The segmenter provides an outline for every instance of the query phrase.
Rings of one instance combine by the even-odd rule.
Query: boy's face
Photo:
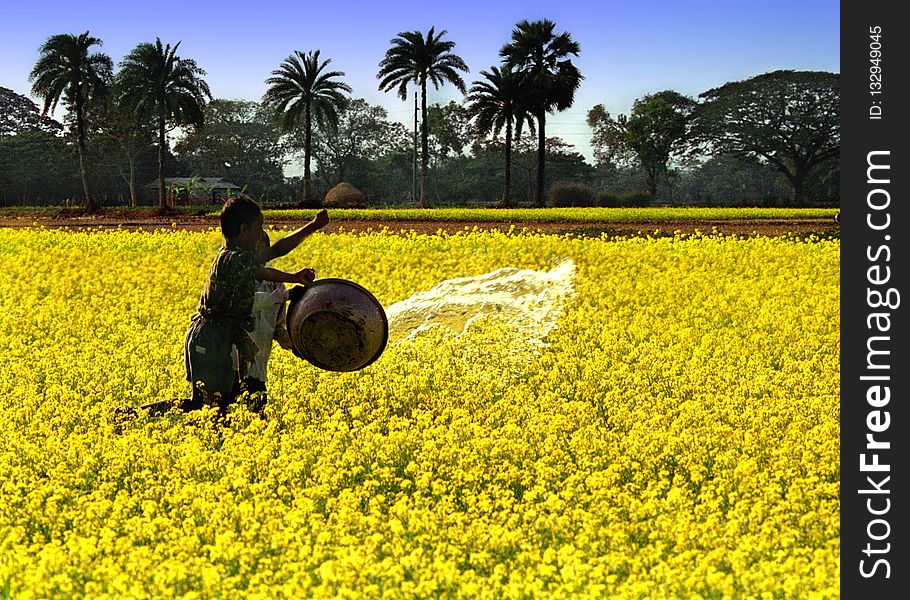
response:
[[[256,250],[263,235],[263,217],[260,213],[253,222],[241,224],[240,229],[240,234],[235,237],[235,241],[240,248],[247,250]]]

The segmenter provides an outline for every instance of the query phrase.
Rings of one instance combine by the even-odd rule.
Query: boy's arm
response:
[[[264,250],[260,253],[261,262],[266,263],[274,259],[285,255],[297,247],[305,238],[327,225],[329,221],[328,213],[324,208],[307,224],[288,235],[280,239],[268,248]]]
[[[296,283],[306,285],[313,283],[315,276],[315,271],[310,268],[306,268],[294,273],[289,273],[263,265],[260,265],[257,269],[255,275],[257,279],[268,281],[284,283]]]

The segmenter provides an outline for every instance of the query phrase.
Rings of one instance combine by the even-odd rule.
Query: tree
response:
[[[565,110],[573,105],[575,93],[584,77],[571,61],[569,55],[578,56],[581,47],[565,32],[555,35],[555,23],[547,19],[531,22],[524,20],[518,23],[512,34],[512,40],[499,50],[505,66],[521,70],[528,76],[530,88],[528,102],[537,123],[538,144],[537,149],[537,165],[536,200],[537,206],[543,206],[545,198],[546,132],[546,113]]]
[[[28,131],[39,130],[56,135],[61,135],[64,127],[57,121],[41,113],[37,105],[30,99],[7,88],[0,86],[0,136],[14,135]]]
[[[747,159],[767,163],[786,177],[790,185],[789,200],[792,206],[803,202],[803,189],[807,179],[820,165],[839,156],[840,146],[839,105],[839,75],[834,73],[779,70],[743,81],[728,83],[700,94],[701,102],[695,113],[695,138],[711,152],[735,155]]]
[[[246,186],[253,196],[274,198],[281,193],[283,185],[283,168],[286,149],[280,130],[273,118],[272,111],[260,103],[242,100],[215,99],[205,106],[205,129],[187,132],[175,145],[175,150],[183,161],[191,167],[193,174],[204,177],[213,176],[224,178],[242,187]]]
[[[545,143],[546,158],[553,181],[566,181],[585,182],[593,176],[593,167],[586,162],[583,155],[574,150],[574,146],[557,137],[548,137]],[[537,142],[527,137],[514,141],[512,164],[513,172],[513,189],[526,189],[524,197],[536,204],[536,171],[538,163]],[[486,143],[486,149],[502,154],[505,145],[497,139]]]
[[[625,130],[624,125],[627,120],[625,114],[614,118],[602,104],[598,104],[588,111],[586,122],[593,132],[591,143],[596,165],[607,169],[626,166],[634,159],[634,155],[628,147],[625,141]]]
[[[402,32],[390,41],[392,45],[381,62],[377,76],[380,80],[379,89],[386,92],[397,88],[399,97],[403,100],[407,100],[407,85],[412,81],[420,87],[421,109],[421,178],[418,206],[422,208],[426,206],[429,155],[426,89],[428,79],[437,89],[447,81],[453,84],[462,94],[466,93],[466,86],[458,71],[469,72],[468,67],[460,57],[451,52],[456,43],[442,40],[447,31],[443,30],[439,34],[435,34],[435,27],[431,27],[426,36],[419,31]]]
[[[38,128],[31,128],[12,135],[0,135],[0,205],[20,204],[27,205],[60,204],[62,200],[80,196],[82,187],[75,147],[62,137]]]
[[[166,133],[171,129],[184,125],[203,126],[206,98],[212,99],[209,87],[202,77],[206,74],[193,60],[180,58],[175,54],[180,44],[163,46],[159,37],[154,44],[141,42],[121,61],[117,84],[120,91],[119,101],[126,110],[130,111],[139,123],[152,118],[157,128],[158,179],[159,187],[159,211],[163,212],[168,209],[164,170],[167,151]]]
[[[527,102],[528,94],[528,79],[526,75],[506,66],[501,69],[494,66],[490,71],[479,72],[487,81],[479,80],[474,82],[467,97],[469,114],[473,120],[477,131],[481,136],[491,135],[496,139],[505,126],[505,147],[504,184],[501,205],[509,208],[511,201],[511,167],[513,132],[513,126],[516,138],[520,138],[522,128],[526,123],[533,135],[534,125]]]
[[[276,118],[280,119],[285,132],[289,132],[298,126],[302,117],[304,124],[304,181],[303,204],[308,207],[311,202],[311,165],[313,118],[320,124],[337,125],[339,109],[346,100],[344,92],[351,93],[350,85],[334,79],[346,75],[339,71],[323,71],[332,60],[319,61],[320,53],[318,49],[305,55],[298,50],[288,57],[266,82],[270,86],[264,96],[263,102],[275,111]]]
[[[42,204],[73,196],[70,190],[79,188],[78,164],[72,148],[63,136],[64,125],[42,113],[38,106],[29,98],[4,87],[0,87],[0,206],[17,203],[32,204]]]
[[[635,101],[630,116],[621,115],[614,121],[601,104],[589,111],[587,121],[594,131],[592,142],[598,162],[608,163],[612,161],[623,162],[630,154],[634,155],[646,176],[648,192],[651,202],[655,200],[660,179],[668,180],[668,164],[672,156],[685,150],[689,120],[695,105],[694,101],[672,90],[667,90],[645,96]]]
[[[97,207],[90,191],[85,167],[86,131],[85,114],[90,104],[105,99],[112,78],[113,64],[109,56],[99,52],[90,52],[91,48],[102,43],[100,39],[93,37],[87,31],[79,35],[61,34],[52,36],[39,48],[39,58],[30,75],[33,94],[42,98],[44,103],[42,114],[52,113],[61,99],[72,115],[78,146],[79,163],[87,211],[94,211]]]
[[[781,204],[787,195],[788,184],[781,174],[767,165],[727,154],[722,154],[707,160],[683,171],[680,187],[687,203],[711,206],[772,206]]]
[[[103,156],[120,156],[122,160],[113,160],[113,167],[129,188],[131,206],[137,206],[137,164],[140,156],[152,147],[155,141],[155,123],[149,118],[142,119],[133,114],[117,100],[122,95],[118,89],[119,81],[116,77],[111,92],[106,102],[96,104],[88,113],[87,119],[93,131],[101,138],[103,147],[99,149]]]
[[[428,105],[427,113],[428,132],[433,144],[433,154],[440,158],[445,158],[462,156],[465,150],[471,144],[472,136],[469,111],[458,102],[450,101],[447,105],[437,104]]]
[[[369,196],[371,189],[370,164],[380,160],[389,153],[407,151],[408,134],[403,125],[390,121],[385,107],[369,105],[363,98],[357,98],[344,103],[340,111],[337,126],[326,125],[318,127],[314,140],[313,150],[319,166],[318,175],[326,190],[341,182],[351,183]]]
[[[427,122],[429,155],[428,170],[430,174],[429,182],[437,202],[441,202],[442,196],[452,184],[451,177],[462,171],[459,167],[469,158],[465,156],[465,150],[469,147],[473,137],[470,120],[467,109],[459,102],[451,101],[446,104],[435,103],[428,106],[426,117]]]

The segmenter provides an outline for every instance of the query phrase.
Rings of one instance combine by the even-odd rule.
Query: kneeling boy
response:
[[[263,216],[259,205],[248,198],[229,198],[221,212],[221,229],[226,242],[213,261],[204,289],[185,339],[185,358],[186,376],[193,386],[192,397],[180,403],[184,412],[200,408],[205,404],[218,406],[222,415],[234,397],[234,385],[238,378],[231,355],[234,346],[239,356],[240,380],[245,378],[256,354],[255,344],[247,332],[253,327],[251,316],[258,280],[286,283],[311,284],[316,276],[314,270],[309,268],[293,273],[287,273],[264,265],[272,259],[284,256],[299,245],[306,237],[325,226],[329,220],[325,210],[319,212],[309,223],[265,248],[257,249],[263,234]]]

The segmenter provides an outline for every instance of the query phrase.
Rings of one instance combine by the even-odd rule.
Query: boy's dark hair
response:
[[[240,234],[240,228],[242,224],[251,224],[262,214],[260,206],[253,200],[245,196],[228,198],[221,209],[220,220],[222,233],[227,240]]]

